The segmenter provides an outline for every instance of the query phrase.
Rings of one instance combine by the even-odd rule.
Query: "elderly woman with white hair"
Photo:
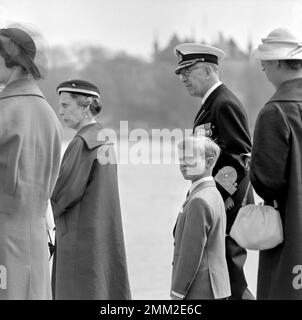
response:
[[[259,59],[269,82],[275,87],[276,91],[259,113],[254,133],[250,176],[252,184],[258,194],[268,203],[273,201],[277,202],[283,224],[284,234],[284,242],[271,250],[260,251],[259,263],[257,297],[259,299],[302,299],[301,273],[302,269],[301,263],[302,251],[302,173],[302,43],[288,29],[275,29],[266,38],[262,39],[262,43],[254,53],[255,58]]]
[[[53,297],[57,300],[123,300],[131,298],[127,267],[118,187],[117,166],[113,144],[106,140],[102,133],[102,125],[95,119],[102,109],[99,88],[92,83],[79,79],[63,81],[57,88],[60,106],[59,113],[67,127],[72,128],[77,132],[65,151],[59,175],[51,200],[56,227],[56,246],[54,256],[52,285],[53,283]]]

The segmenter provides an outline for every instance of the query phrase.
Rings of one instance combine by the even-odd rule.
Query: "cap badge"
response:
[[[183,56],[185,56],[178,50],[176,50],[177,60],[178,58],[178,63],[179,63],[183,60]]]

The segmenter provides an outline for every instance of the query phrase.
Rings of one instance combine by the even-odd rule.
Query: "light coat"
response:
[[[183,299],[220,299],[225,298],[231,295],[228,270],[225,253],[225,245],[226,215],[223,200],[213,181],[207,181],[201,183],[193,189],[183,205],[183,209],[179,214],[174,231],[175,245],[174,249],[171,296],[185,297]]]
[[[59,170],[62,133],[62,129],[60,123],[51,107],[46,101],[34,80],[22,79],[9,83],[0,94],[0,265],[5,266],[7,273],[7,289],[0,289],[0,299],[51,299],[50,280],[50,274],[48,262],[48,254],[46,224],[46,213],[47,203],[52,193]]]

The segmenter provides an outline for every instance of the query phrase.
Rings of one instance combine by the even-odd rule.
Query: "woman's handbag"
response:
[[[264,250],[273,248],[284,241],[282,222],[279,211],[274,208],[274,207],[266,205],[254,205],[252,204],[246,205],[247,197],[251,184],[249,182],[245,196],[243,200],[242,207],[239,211],[231,229],[230,235],[241,247],[252,250]]]

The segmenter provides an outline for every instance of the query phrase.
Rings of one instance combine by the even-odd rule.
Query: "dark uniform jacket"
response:
[[[269,202],[273,200],[277,201],[283,222],[284,236],[284,242],[275,248],[260,252],[259,262],[257,299],[302,299],[302,287],[301,283],[302,275],[302,78],[285,81],[259,113],[255,129],[251,165],[251,181],[257,193],[265,200]]]
[[[228,233],[241,206],[248,182],[248,173],[245,167],[245,156],[251,152],[251,142],[246,113],[240,102],[232,92],[223,84],[222,84],[212,92],[200,109],[194,121],[194,132],[196,133],[201,129],[205,130],[205,134],[213,139],[221,147],[222,152],[214,168],[213,173],[218,188],[224,200],[231,197],[235,205],[233,208],[227,211],[227,231]],[[253,202],[252,192],[251,191],[248,203]]]
[[[98,122],[82,128],[76,135],[67,148],[63,158],[58,180],[51,199],[56,227],[56,247],[53,272],[53,290],[55,299],[130,299],[130,294],[120,206],[116,163],[106,163],[106,158],[114,160],[114,154],[113,145],[98,140],[98,135],[102,127]]]

